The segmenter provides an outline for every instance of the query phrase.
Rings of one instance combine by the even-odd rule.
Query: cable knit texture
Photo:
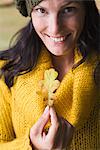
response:
[[[16,79],[13,87],[12,87],[10,91],[1,78],[0,83],[0,150],[32,150],[30,143],[29,135],[29,131],[31,127],[39,118],[43,112],[45,107],[45,101],[42,100],[41,96],[36,93],[39,89],[39,81],[43,79],[44,71],[52,67],[51,57],[47,50],[43,49],[40,54],[38,59],[37,66],[30,72],[20,76]],[[62,116],[72,124],[75,128],[75,132],[70,147],[65,149],[72,150],[100,150],[99,136],[100,134],[99,106],[100,94],[99,96],[100,89],[97,88],[94,82],[94,75],[93,77],[94,70],[98,62],[97,58],[95,54],[90,54],[92,55],[88,56],[84,63],[83,63],[74,70],[71,69],[64,77],[57,91],[56,92],[57,100],[54,101],[54,106],[58,114]],[[81,59],[82,57],[79,52],[75,49],[75,60],[74,58],[75,63]]]
[[[31,14],[33,7],[34,7],[39,4],[42,0],[15,0],[16,7],[23,16],[28,17],[26,16],[31,16]]]

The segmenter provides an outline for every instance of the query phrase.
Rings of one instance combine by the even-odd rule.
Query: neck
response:
[[[74,51],[71,51],[71,52],[67,54],[62,56],[58,56],[52,55],[52,61],[54,68],[58,71],[59,77],[58,75],[59,80],[62,80],[63,76],[72,68],[74,61]]]

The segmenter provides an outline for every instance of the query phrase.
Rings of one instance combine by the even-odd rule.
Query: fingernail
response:
[[[49,110],[49,106],[47,106],[44,111],[44,114],[47,114]]]

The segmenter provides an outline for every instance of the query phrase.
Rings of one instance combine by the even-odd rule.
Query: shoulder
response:
[[[10,102],[11,98],[11,92],[7,85],[6,84],[3,77],[1,75],[1,69],[4,65],[6,62],[7,61],[1,60],[0,61],[0,101],[3,99],[7,100],[8,104]]]

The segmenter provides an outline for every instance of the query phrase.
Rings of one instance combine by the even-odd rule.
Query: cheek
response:
[[[45,24],[39,19],[33,19],[35,20],[32,19],[33,26],[38,35],[40,35],[45,29]]]
[[[67,26],[71,31],[76,33],[79,34],[80,34],[81,30],[82,31],[84,24],[84,18],[83,18],[79,16],[74,17],[76,16],[69,18],[67,21]]]
[[[40,24],[41,24],[39,19],[36,19],[38,18],[34,15],[32,15],[32,22],[33,26],[37,33],[38,32],[42,29],[41,28]]]
[[[33,20],[32,18],[32,22],[34,29],[35,27],[36,32],[38,30],[40,30],[39,21],[38,23],[35,19]]]

